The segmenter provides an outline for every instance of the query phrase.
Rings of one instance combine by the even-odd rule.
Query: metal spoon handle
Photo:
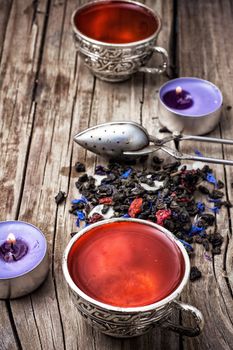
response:
[[[233,145],[233,140],[229,139],[225,139],[209,137],[198,136],[188,135],[179,135],[181,136],[176,138],[179,140],[189,140],[205,142],[216,143],[222,144],[226,144]]]
[[[161,150],[165,151],[167,153],[177,159],[184,160],[200,161],[201,162],[212,163],[216,164],[229,165],[233,166],[233,161],[229,160],[212,158],[208,157],[202,157],[194,156],[187,154],[182,153],[178,151],[165,146],[166,147],[161,147]]]
[[[186,160],[190,160],[203,162],[210,163],[226,165],[230,165],[233,166],[233,161],[229,160],[221,159],[212,158],[208,157],[205,157],[191,156],[183,154],[183,155],[182,159]]]

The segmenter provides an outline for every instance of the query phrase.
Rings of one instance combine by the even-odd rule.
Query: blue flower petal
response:
[[[74,199],[70,202],[73,204],[83,203],[86,204],[88,203],[88,200],[85,198],[87,197],[81,196],[82,197],[78,199]]]
[[[195,225],[192,225],[192,227],[188,234],[190,235],[188,236],[192,236],[196,234],[200,234],[201,232],[205,230],[204,227],[200,227]]]
[[[198,149],[194,149],[194,153],[199,156],[202,157],[203,157],[203,155]]]
[[[208,197],[207,201],[208,199],[208,202],[211,202],[216,203],[221,202],[221,199],[213,199]]]
[[[187,250],[192,251],[193,251],[193,248],[190,244],[183,240],[179,239],[180,242],[184,245]]]
[[[214,213],[214,214],[218,214],[219,212],[219,208],[218,207],[214,207],[210,208],[212,207],[206,207]]]
[[[127,179],[130,175],[132,172],[132,168],[130,168],[123,173],[122,174],[120,177],[122,179]]]
[[[217,181],[213,174],[213,173],[210,172],[206,174],[206,180],[210,183],[214,184],[216,188],[217,186]]]
[[[197,207],[200,213],[204,212],[205,210],[205,204],[202,202],[197,202]]]

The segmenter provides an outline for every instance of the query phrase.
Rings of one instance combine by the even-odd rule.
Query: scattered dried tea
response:
[[[86,170],[85,165],[84,164],[80,162],[76,162],[75,166],[75,170],[78,172],[85,172]]]
[[[196,280],[201,278],[202,277],[202,273],[201,272],[196,266],[192,266],[190,272],[190,281],[192,281],[192,282]]]
[[[159,130],[160,133],[167,132],[171,133],[170,132],[167,128],[168,127],[161,127]]]
[[[70,211],[76,218],[77,227],[81,222],[86,225],[111,217],[137,218],[151,221],[163,226],[172,232],[182,243],[190,256],[194,251],[193,244],[197,243],[202,245],[206,254],[220,254],[223,237],[217,233],[208,233],[209,227],[216,227],[216,215],[222,206],[230,207],[231,203],[223,200],[224,193],[220,190],[225,185],[216,179],[211,168],[207,164],[201,169],[188,169],[186,165],[181,166],[180,162],[174,161],[161,166],[164,160],[154,156],[152,160],[152,169],[147,169],[144,164],[142,169],[138,169],[131,164],[121,164],[111,161],[107,166],[97,165],[95,169],[95,175],[102,176],[97,182],[95,178],[85,173],[79,177],[76,186],[81,194],[81,198],[73,200]],[[201,277],[200,271],[194,267],[190,277],[194,280]],[[201,192],[203,196],[201,201],[197,199]]]
[[[212,233],[214,234],[209,234],[208,239],[209,241],[212,245],[212,254],[214,255],[221,254],[221,246],[223,242],[223,238],[220,233],[216,232]]]
[[[221,191],[217,190],[213,190],[210,194],[209,192],[209,197],[213,199],[221,199],[224,195],[225,194]]]
[[[73,237],[77,234],[77,231],[73,232],[72,233],[71,231],[70,236]]]
[[[220,180],[218,180],[217,184],[217,188],[220,189],[224,188],[224,183]]]
[[[66,197],[66,193],[61,191],[59,191],[59,192],[55,197],[55,201],[57,205],[58,205],[64,201]]]
[[[209,193],[209,189],[207,187],[200,185],[199,187],[198,185],[198,190],[203,194],[208,195]]]

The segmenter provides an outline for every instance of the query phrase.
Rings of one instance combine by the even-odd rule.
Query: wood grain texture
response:
[[[29,296],[8,302],[0,301],[0,333],[0,350],[38,350],[134,350],[169,349],[173,350],[210,349],[232,349],[232,311],[233,266],[232,253],[233,247],[231,226],[232,210],[222,209],[218,218],[218,227],[224,237],[223,253],[209,262],[204,259],[202,247],[196,247],[192,264],[196,264],[202,271],[204,276],[201,280],[188,285],[182,296],[182,301],[189,302],[201,309],[207,322],[203,335],[195,339],[182,338],[174,333],[158,329],[138,338],[122,340],[108,337],[96,331],[86,324],[72,304],[68,287],[64,279],[61,267],[62,254],[70,238],[70,232],[76,230],[75,219],[69,214],[70,200],[80,195],[75,186],[78,177],[73,167],[76,161],[85,162],[88,173],[92,173],[95,165],[105,161],[73,143],[74,134],[90,126],[107,121],[132,120],[139,122],[154,136],[160,137],[157,108],[159,87],[169,78],[165,75],[161,76],[137,73],[127,82],[112,84],[95,79],[81,61],[74,48],[71,32],[70,19],[72,11],[79,5],[88,2],[84,0],[44,0],[38,1],[0,0],[0,147],[0,216],[1,220],[18,218],[33,223],[45,233],[48,242],[51,265],[49,275],[43,286]],[[232,102],[232,42],[228,39],[232,36],[233,16],[231,0],[215,1],[192,1],[147,0],[142,2],[157,10],[163,21],[163,27],[157,42],[169,51],[170,58],[169,77],[175,74],[199,76],[211,80],[223,90],[224,99],[223,114],[221,125],[212,135],[232,137],[232,110],[228,107]],[[230,167],[215,166],[217,178],[224,180],[227,199],[232,200],[232,171]],[[233,158],[231,149],[226,147],[196,144],[196,148],[208,155]],[[60,189],[68,194],[66,202],[56,207],[54,197]],[[187,142],[181,148],[188,152],[192,152],[194,145]],[[159,60],[152,58],[150,65],[154,65]],[[173,318],[176,323],[181,315],[177,314]],[[191,320],[181,317],[185,323]]]
[[[2,1],[0,20],[1,25],[0,32],[1,33],[0,50],[2,49],[0,75],[0,145],[1,149],[0,166],[0,183],[1,191],[0,200],[1,212],[0,216],[2,220],[17,218],[21,199],[21,194],[23,186],[26,167],[27,155],[33,124],[34,105],[32,101],[32,94],[34,87],[42,42],[43,28],[46,12],[36,15],[37,8],[33,6],[31,1]],[[1,307],[4,327],[0,327],[0,336],[3,349],[12,349],[16,347],[15,340],[19,347],[21,346],[10,303],[6,304],[1,300]],[[46,9],[46,2],[41,3],[41,10]]]
[[[228,1],[204,1],[188,2],[179,0],[178,15],[178,27],[177,31],[178,43],[178,67],[180,76],[197,76],[212,81],[222,90],[224,100],[222,117],[220,125],[210,135],[218,137],[232,138],[233,132],[232,121],[233,115],[227,106],[231,104],[232,96],[232,86],[231,81],[233,70],[233,57],[227,53],[232,45],[229,35],[232,31],[232,3]],[[184,346],[190,349],[232,349],[233,345],[232,302],[232,255],[233,251],[231,226],[232,210],[221,209],[221,214],[217,215],[217,230],[225,237],[221,255],[213,256],[212,261],[208,261],[203,257],[203,247],[196,247],[196,256],[190,261],[201,269],[204,278],[188,286],[185,299],[199,308],[203,313],[205,320],[205,328],[201,336],[191,340],[187,338],[184,341]],[[195,147],[205,155],[220,158],[233,158],[232,148],[208,143],[195,143],[187,142],[180,147],[183,151],[192,153]],[[231,185],[232,167],[212,166],[217,178],[225,182],[225,196],[232,200],[232,190]]]
[[[5,40],[5,35],[7,30],[7,26],[9,18],[10,10],[11,12],[12,1],[4,0],[2,0],[0,3],[0,63],[3,49],[3,45]]]
[[[9,312],[7,305],[4,301],[0,301],[0,306],[1,322],[2,326],[0,328],[0,348],[7,349],[17,349],[17,342],[14,337],[14,331],[11,324]],[[11,8],[12,2],[5,0],[7,1],[2,1],[0,4],[0,63],[1,61],[2,53],[4,41],[7,29],[7,21],[8,23]],[[0,86],[1,84],[1,79],[0,81]]]

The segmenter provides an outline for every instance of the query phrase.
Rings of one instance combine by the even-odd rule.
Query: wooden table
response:
[[[127,82],[115,84],[106,83],[95,79],[81,61],[75,51],[71,34],[70,17],[74,8],[86,1],[74,0],[0,0],[0,170],[1,188],[0,192],[1,220],[18,219],[33,223],[45,233],[48,241],[51,265],[48,280],[35,292],[18,300],[0,301],[0,350],[29,349],[59,350],[64,349],[97,350],[208,349],[233,349],[233,271],[232,209],[222,209],[217,218],[218,229],[224,237],[221,255],[215,255],[211,261],[204,260],[202,246],[195,247],[195,256],[191,262],[202,270],[203,278],[193,283],[189,283],[182,295],[182,300],[198,307],[204,313],[205,327],[201,336],[194,338],[182,337],[168,331],[157,329],[141,337],[124,340],[114,339],[100,334],[85,323],[72,305],[67,284],[64,280],[61,267],[62,252],[70,239],[70,234],[75,228],[74,218],[69,214],[70,200],[78,195],[75,183],[77,176],[73,166],[77,160],[84,162],[91,173],[95,164],[103,161],[73,143],[72,138],[75,133],[92,125],[112,120],[133,120],[139,122],[155,135],[158,129],[157,100],[158,87],[170,77],[183,76],[195,76],[207,79],[219,86],[223,93],[224,101],[221,123],[211,136],[233,138],[232,107],[233,99],[233,4],[231,0],[198,1],[145,0],[146,4],[160,13],[163,20],[163,27],[157,43],[168,49],[170,56],[169,77],[137,74]],[[233,159],[231,147],[207,144],[195,144],[196,148],[207,155]],[[227,199],[232,200],[232,167],[213,166],[216,176],[226,184],[224,190]],[[60,189],[68,194],[67,202],[56,207],[54,197]],[[181,149],[190,153],[193,149],[193,144],[186,142]]]

